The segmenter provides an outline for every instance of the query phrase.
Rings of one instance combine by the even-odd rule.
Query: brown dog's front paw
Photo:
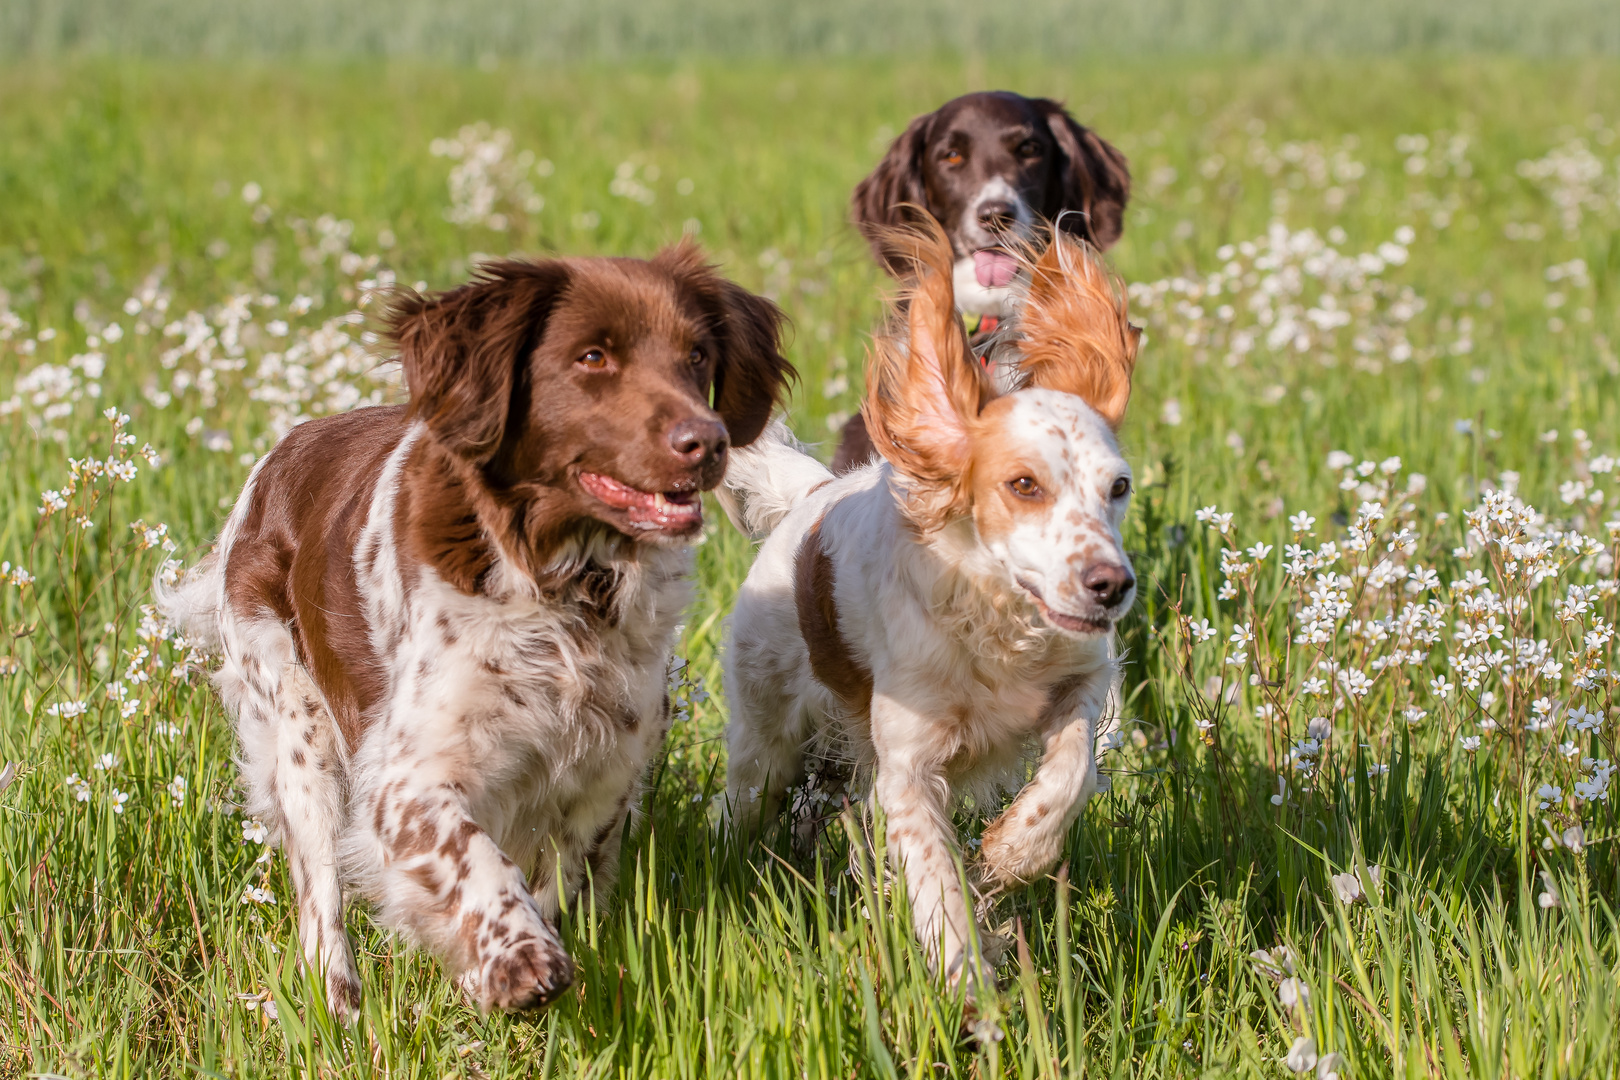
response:
[[[477,995],[485,1009],[499,1009],[509,1012],[521,1012],[542,1009],[560,997],[572,983],[575,969],[571,957],[558,945],[532,938],[521,942],[483,964]]]
[[[326,996],[329,1010],[332,1016],[341,1022],[350,1021],[358,1015],[361,1002],[361,987],[357,974],[351,969],[328,971],[326,978]]]

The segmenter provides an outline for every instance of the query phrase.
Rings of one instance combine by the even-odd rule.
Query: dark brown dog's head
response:
[[[884,229],[906,224],[920,207],[944,226],[955,253],[954,282],[958,305],[965,311],[1002,317],[1012,314],[1009,288],[1017,263],[1002,244],[1029,239],[1042,217],[1104,250],[1120,239],[1131,184],[1127,164],[1119,151],[1073,119],[1058,102],[1005,92],[984,92],[962,96],[915,120],[895,139],[882,163],[856,187],[853,202],[856,223],[892,274],[905,270],[883,246]]]
[[[688,540],[703,524],[700,494],[721,482],[729,449],[756,439],[794,371],[779,351],[783,315],[776,305],[718,276],[694,244],[682,243],[649,260],[610,258],[486,262],[470,284],[432,297],[402,292],[389,315],[390,334],[399,349],[415,416],[425,422],[431,436],[534,548],[594,520],[637,539]]]

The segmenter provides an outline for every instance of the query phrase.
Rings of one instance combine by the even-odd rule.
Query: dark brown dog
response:
[[[653,258],[491,263],[473,283],[437,296],[401,295],[389,317],[411,394],[409,406],[365,409],[296,427],[254,470],[210,557],[158,601],[188,637],[224,653],[216,681],[236,724],[251,811],[276,831],[296,885],[303,960],[323,975],[331,1008],[352,1014],[361,989],[343,919],[345,887],[371,900],[386,921],[435,951],[479,1005],[517,1010],[545,1004],[567,988],[574,969],[552,923],[583,887],[610,888],[644,771],[669,727],[665,677],[677,623],[690,597],[691,542],[702,526],[701,492],[720,483],[729,451],[758,437],[793,370],[779,352],[780,310],[717,275],[685,244]]]
[[[1016,262],[1006,245],[1029,240],[1043,219],[1103,250],[1120,239],[1131,179],[1121,152],[1075,120],[1055,101],[999,91],[964,95],[911,122],[873,172],[856,187],[853,198],[854,220],[886,268],[898,276],[907,271],[885,247],[885,232],[925,212],[940,223],[952,243],[955,299],[977,337],[984,338],[1011,310]],[[832,468],[841,474],[869,459],[873,451],[861,416],[846,425]]]

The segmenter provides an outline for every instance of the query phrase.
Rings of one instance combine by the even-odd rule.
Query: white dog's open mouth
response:
[[[1109,633],[1114,625],[1110,619],[1076,615],[1055,611],[1046,603],[1039,589],[1022,578],[1017,578],[1017,583],[1033,600],[1044,619],[1054,627],[1071,633],[1092,635]]]
[[[587,492],[607,506],[626,511],[629,522],[634,528],[680,532],[702,524],[701,496],[697,490],[658,492],[643,491],[602,474],[581,471],[579,478],[581,485]]]

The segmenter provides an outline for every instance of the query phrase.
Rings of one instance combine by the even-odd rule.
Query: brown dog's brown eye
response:
[[[702,364],[705,358],[701,349],[694,347],[690,352],[688,358],[689,362],[694,365],[698,365]]]
[[[945,164],[953,166],[961,165],[965,159],[963,154],[959,150],[951,149],[946,152],[942,159]]]
[[[1019,146],[1018,151],[1019,155],[1026,158],[1039,157],[1042,152],[1042,147],[1036,140],[1027,140]]]
[[[1110,497],[1114,499],[1124,498],[1131,490],[1131,485],[1129,479],[1125,477],[1120,477],[1115,480],[1110,490]]]
[[[606,367],[607,359],[604,352],[599,349],[590,349],[577,359],[576,363],[590,370],[600,370]]]
[[[1025,476],[1011,481],[1007,484],[1015,495],[1024,498],[1031,498],[1039,494],[1040,490],[1039,486],[1033,478]]]

